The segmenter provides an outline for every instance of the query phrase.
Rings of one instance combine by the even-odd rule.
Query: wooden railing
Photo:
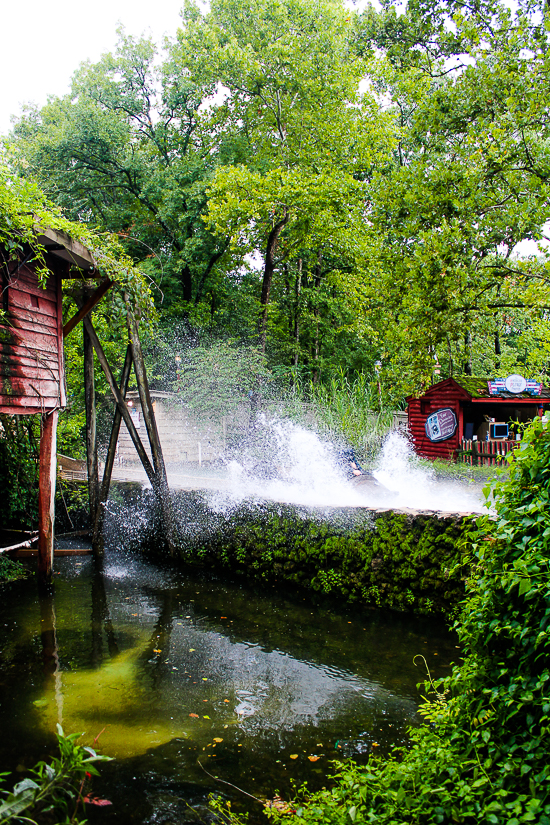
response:
[[[506,460],[506,455],[513,450],[519,447],[520,442],[499,440],[497,441],[476,441],[464,439],[463,440],[457,454],[457,460],[463,463],[467,463],[474,466],[495,466],[502,465]]]

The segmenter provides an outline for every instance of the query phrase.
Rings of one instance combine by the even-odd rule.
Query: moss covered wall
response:
[[[199,493],[175,495],[176,510],[179,516],[180,556],[186,563],[277,585],[330,595],[361,606],[378,606],[424,613],[449,613],[463,597],[465,572],[458,542],[468,521],[457,515],[438,518],[429,514],[377,513],[355,508],[336,509],[320,513],[291,506],[264,503],[253,506],[248,503],[226,515],[212,512]]]
[[[464,595],[464,583],[469,571],[462,561],[461,538],[470,525],[471,518],[460,514],[409,513],[351,508],[315,510],[266,502],[245,502],[235,509],[217,511],[208,503],[207,494],[195,491],[172,493],[179,560],[186,564],[222,575],[230,575],[279,587],[320,594],[363,607],[376,606],[422,613],[451,613]],[[134,485],[116,485],[117,489],[108,507],[106,544],[124,544],[130,549],[144,549],[158,558],[162,552],[156,539],[159,531],[153,494]]]

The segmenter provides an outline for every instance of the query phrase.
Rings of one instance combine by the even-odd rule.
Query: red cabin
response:
[[[61,283],[63,278],[93,277],[95,268],[92,256],[83,246],[63,233],[48,229],[37,235],[37,243],[45,248],[49,274],[44,287],[40,284],[32,251],[21,260],[6,260],[2,269],[2,307],[6,314],[6,320],[0,327],[0,412],[10,414],[47,413],[65,407],[66,401],[63,350],[63,331]],[[76,267],[79,271],[77,275],[72,271]]]
[[[417,454],[430,459],[440,458],[448,460],[456,460],[458,452],[478,443],[489,441],[499,446],[499,452],[506,452],[521,435],[517,423],[526,423],[550,407],[550,390],[535,381],[527,380],[517,374],[503,379],[485,379],[469,377],[450,378],[433,385],[420,397],[408,396],[408,427]]]

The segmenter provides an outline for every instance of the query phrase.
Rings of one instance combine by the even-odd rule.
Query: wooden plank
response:
[[[110,440],[105,463],[103,478],[99,495],[99,501],[93,528],[93,542],[98,544],[102,540],[104,517],[104,506],[108,498],[117,445],[122,419],[120,409],[116,405],[111,432]],[[123,400],[125,400],[128,387],[132,363],[132,353],[131,346],[128,344],[120,381],[120,393]]]
[[[144,449],[134,424],[128,407],[120,392],[99,340],[88,315],[82,320],[88,332],[112,393],[138,453],[141,462],[152,485],[155,479],[155,473]]]
[[[19,347],[27,351],[40,353],[44,352],[52,354],[56,357],[58,352],[57,341],[57,337],[49,332],[43,335],[32,330],[26,331],[19,331],[0,325],[0,343],[8,346]]]
[[[10,322],[9,329],[22,337],[26,338],[25,333],[29,332],[46,336],[56,337],[57,333],[57,322],[55,318],[55,325],[43,324],[38,316],[30,320],[18,317],[14,317],[10,312]]]
[[[49,408],[47,401],[53,399],[57,406],[60,399],[59,394],[59,382],[55,380],[47,381],[43,379],[38,379],[34,380],[30,379],[22,382],[12,378],[10,381],[10,394],[0,394],[0,404],[11,408],[19,406],[22,399],[27,406],[32,407],[36,406],[40,409],[41,405],[45,405],[44,410]]]
[[[12,366],[35,367],[37,362],[37,357],[23,349],[21,356],[16,355],[10,347],[0,344],[0,365],[4,365],[8,367]],[[40,357],[40,362],[44,369],[58,370],[58,360],[50,354],[42,354]]]
[[[58,411],[54,411],[42,417],[42,430],[40,442],[39,467],[39,485],[38,508],[39,533],[38,540],[38,579],[43,584],[50,584],[53,567],[54,524],[55,510],[54,505],[56,477],[56,438]]]
[[[170,555],[174,555],[175,551],[173,537],[173,520],[169,488],[162,450],[149,388],[137,325],[131,306],[129,297],[126,293],[124,297],[127,313],[127,323],[134,367],[141,404],[142,412],[146,426],[153,460],[153,465],[155,472],[155,482],[153,486],[159,502],[163,518],[165,538]]]
[[[66,337],[75,327],[101,300],[112,284],[113,283],[107,278],[88,299],[75,315],[67,322],[63,328],[63,336]]]
[[[86,327],[83,327],[84,362],[84,384],[86,419],[86,433],[87,467],[90,524],[92,528],[96,521],[99,502],[99,487],[96,418],[94,376],[94,349]]]
[[[12,359],[11,363],[0,359],[0,376],[7,378],[44,380],[50,380],[57,381],[59,377],[59,373],[58,364],[52,365],[43,364],[37,359],[32,366],[18,364],[16,359]]]
[[[56,308],[52,302],[48,302],[48,307],[37,307],[30,304],[30,296],[26,295],[28,306],[16,305],[13,299],[13,295],[10,295],[10,307],[9,311],[11,317],[16,317],[27,322],[35,322],[38,317],[41,324],[55,328],[57,320],[56,317]]]

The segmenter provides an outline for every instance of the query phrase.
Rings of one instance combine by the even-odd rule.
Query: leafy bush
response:
[[[108,761],[108,757],[98,755],[92,748],[76,745],[78,734],[64,735],[61,725],[57,725],[60,758],[54,758],[48,763],[40,761],[31,772],[32,776],[24,779],[15,785],[12,791],[0,790],[4,800],[0,800],[0,825],[27,823],[34,825],[41,822],[55,822],[59,825],[69,824],[84,825],[84,821],[75,819],[79,806],[83,807],[87,798],[83,794],[85,784],[94,775],[99,775],[95,765],[99,761]],[[0,784],[4,781],[2,777],[9,775],[5,773],[0,775]]]
[[[14,561],[2,554],[0,554],[0,583],[8,581],[12,581],[23,578],[27,575],[26,569],[18,562]]]
[[[24,525],[28,529],[32,529],[37,523],[39,432],[39,416],[29,416],[7,415],[1,414],[0,419],[0,488],[3,493],[0,499],[0,523],[5,527]]]
[[[497,520],[480,517],[467,542],[474,571],[457,628],[465,656],[445,681],[424,684],[430,696],[421,708],[428,724],[411,732],[411,749],[398,752],[388,761],[373,757],[365,769],[349,763],[337,767],[334,787],[309,796],[306,790],[297,795],[295,822],[301,825],[316,823],[373,823],[389,825],[408,823],[486,823],[490,825],[519,825],[523,823],[550,824],[550,669],[549,665],[550,643],[550,419],[535,420],[526,432],[522,446],[510,461],[510,477],[496,485],[494,492]],[[268,815],[277,821],[281,815],[271,810]]]

